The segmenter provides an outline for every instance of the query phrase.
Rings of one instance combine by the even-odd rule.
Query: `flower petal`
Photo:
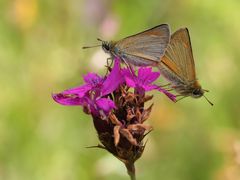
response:
[[[149,67],[140,67],[138,71],[138,76],[143,77],[144,77],[149,74],[151,73],[151,69],[153,68]]]
[[[155,81],[160,75],[160,73],[158,72],[150,72],[152,73],[148,75],[146,79],[147,83],[151,83]]]
[[[138,81],[142,83],[146,83],[145,82],[150,74],[151,74],[151,67],[140,67],[138,71]]]
[[[108,75],[106,79],[103,83],[102,90],[102,96],[106,95],[112,92],[122,83],[123,83],[124,80],[121,72],[120,65],[120,60],[116,58],[115,58],[114,62],[115,60],[114,66],[111,71],[109,75]]]
[[[155,81],[160,75],[160,73],[158,72],[152,72],[152,68],[150,67],[140,67],[138,73],[138,79],[140,79],[142,83],[143,82],[145,84],[149,84]]]
[[[135,79],[137,76],[134,74],[132,72],[129,68],[123,68],[122,70],[122,74],[124,77],[128,77],[132,79]],[[134,71],[134,70],[133,69],[133,71]]]
[[[99,109],[103,110],[105,113],[109,113],[113,108],[117,108],[116,107],[113,101],[107,98],[101,98],[97,100],[96,101],[96,105],[97,105]]]
[[[73,106],[78,105],[82,105],[83,103],[83,99],[82,99],[75,95],[65,95],[61,93],[57,94],[52,94],[52,98],[58,103],[62,105]]]
[[[97,85],[102,83],[103,79],[102,77],[95,73],[89,73],[83,77],[85,82],[88,84],[89,84],[93,87]]]
[[[170,98],[168,99],[170,99],[174,102],[176,102],[176,96],[175,95],[160,87],[158,87],[157,90],[163,93],[167,96]]]
[[[88,90],[92,89],[91,85],[87,84],[84,84],[84,85],[69,89],[62,92],[63,95],[69,95],[74,94],[78,95],[79,98],[83,97],[87,91],[90,91]]]
[[[133,75],[133,70],[132,72],[129,68],[126,68],[122,69],[122,75],[124,76],[126,84],[130,87],[136,87],[137,85],[137,77],[134,73]]]
[[[160,87],[154,84],[150,84],[148,85],[142,85],[141,87],[146,91],[150,91],[156,89],[157,89]]]
[[[131,78],[127,76],[125,76],[125,80],[127,85],[130,87],[136,87],[136,85],[135,81]]]

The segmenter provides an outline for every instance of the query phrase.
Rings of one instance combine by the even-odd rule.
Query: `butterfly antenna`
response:
[[[92,46],[86,46],[82,47],[82,49],[86,49],[91,48],[102,46],[103,45],[96,45]]]
[[[209,104],[213,106],[214,104],[204,95],[203,95],[205,99],[206,99]]]
[[[203,89],[204,92],[209,92],[209,90]]]
[[[98,41],[102,42],[104,41],[99,38],[97,38]]]

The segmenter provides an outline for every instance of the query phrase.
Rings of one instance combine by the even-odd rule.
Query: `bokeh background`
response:
[[[204,98],[198,100],[187,98],[175,104],[169,101],[164,95],[156,93],[154,99],[154,106],[149,123],[154,127],[154,131],[148,136],[148,143],[142,158],[136,163],[137,175],[138,179],[191,180],[240,180],[240,100],[239,96],[240,88],[239,74],[240,58],[240,1],[236,0],[172,0],[168,1],[160,0],[150,0],[146,1],[138,0],[65,0],[61,1],[53,0],[1,0],[0,5],[0,85],[1,89],[0,98],[0,180],[93,180],[128,179],[124,165],[111,155],[102,150],[84,148],[99,143],[90,117],[84,114],[80,107],[66,107],[56,104],[51,97],[51,93],[59,91],[82,84],[82,75],[89,72],[105,73],[104,67],[107,55],[102,52],[101,47],[82,51],[81,46],[97,44],[96,37],[108,40],[116,40],[152,27],[162,23],[167,23],[171,26],[172,32],[181,27],[188,27],[190,32],[198,77],[203,87],[211,91],[205,95],[215,104],[210,106]]]

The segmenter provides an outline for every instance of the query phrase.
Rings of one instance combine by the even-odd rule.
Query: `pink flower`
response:
[[[138,75],[133,74],[131,70],[129,69],[123,69],[122,71],[125,78],[126,83],[129,87],[133,87],[139,94],[144,94],[145,92],[153,90],[157,90],[163,93],[168,96],[171,100],[175,102],[177,97],[166,90],[155,84],[152,83],[156,80],[157,80],[160,75],[160,72],[152,72],[152,68],[150,67],[140,67],[138,71]]]
[[[89,73],[86,75],[84,77],[85,84],[77,87],[66,90],[60,93],[54,94],[52,96],[54,100],[60,104],[70,106],[78,105],[83,106],[87,108],[88,112],[94,114],[98,114],[101,110],[107,115],[115,106],[114,102],[110,99],[106,97],[104,96],[106,96],[114,91],[123,81],[123,80],[120,69],[120,61],[116,60],[113,68],[109,75],[104,78],[94,73]]]

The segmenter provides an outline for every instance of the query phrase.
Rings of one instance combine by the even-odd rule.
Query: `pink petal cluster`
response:
[[[168,91],[153,83],[160,76],[160,72],[152,72],[152,67],[140,67],[138,70],[138,74],[133,73],[133,70],[128,68],[121,68],[120,61],[117,57],[114,61],[114,65],[111,71],[107,76],[103,77],[97,74],[93,73],[89,73],[83,77],[85,84],[77,87],[66,90],[60,93],[54,94],[52,96],[55,101],[60,104],[70,106],[74,106],[76,105],[84,107],[86,113],[89,113],[93,115],[97,115],[103,112],[107,116],[112,109],[116,108],[113,99],[111,99],[111,95],[121,84],[125,84],[130,87],[131,87],[140,94],[145,94],[146,91],[156,90],[161,92],[168,96],[172,101],[176,102],[176,97]]]

